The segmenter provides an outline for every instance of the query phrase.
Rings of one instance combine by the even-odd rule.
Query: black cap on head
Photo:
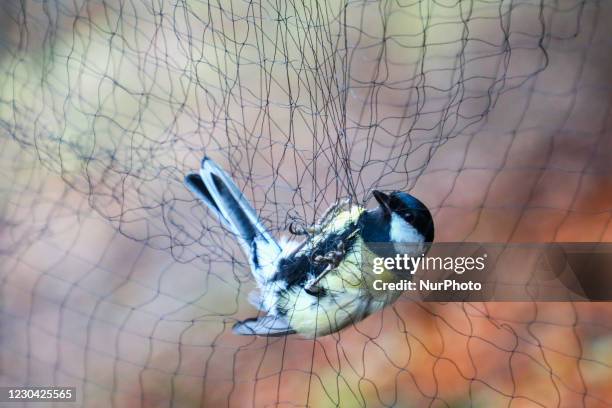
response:
[[[429,210],[422,202],[415,197],[407,193],[400,191],[394,191],[388,195],[378,190],[374,190],[373,194],[384,213],[389,216],[393,213],[398,215],[415,228],[424,236],[426,242],[433,242],[434,236],[434,226],[433,219]]]

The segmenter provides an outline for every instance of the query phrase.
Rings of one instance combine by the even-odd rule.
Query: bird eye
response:
[[[406,213],[403,218],[408,222],[410,223],[411,222],[414,220],[414,215],[411,213]]]

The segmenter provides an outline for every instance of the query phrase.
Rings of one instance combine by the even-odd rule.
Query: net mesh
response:
[[[439,241],[524,242],[575,241],[612,241],[612,141],[610,95],[612,5],[589,0],[244,2],[153,1],[15,0],[0,3],[0,210],[0,383],[6,385],[75,385],[81,406],[401,406],[612,406],[612,309],[608,303],[414,303],[404,299],[354,326],[321,339],[237,337],[229,329],[235,321],[256,314],[245,299],[254,284],[237,243],[183,186],[183,175],[197,169],[204,153],[230,172],[274,234],[282,234],[291,222],[310,224],[334,202],[346,198],[367,204],[372,188],[410,190],[433,210]]]

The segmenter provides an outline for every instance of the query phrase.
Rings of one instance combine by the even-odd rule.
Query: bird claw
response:
[[[345,256],[344,245],[341,249],[339,245],[338,250],[334,250],[329,252],[324,255],[317,255],[314,259],[314,263],[319,264],[327,264],[333,267],[337,267]]]
[[[291,222],[288,229],[292,235],[300,236],[304,236],[306,235],[311,236],[317,233],[318,231],[317,227],[315,226],[305,227],[302,225],[297,224],[296,222]]]
[[[303,230],[302,227],[295,228],[295,222],[291,222],[289,225],[288,230],[292,235],[302,235]]]
[[[296,227],[296,222],[291,222],[288,229],[291,234],[294,235],[299,236],[308,235],[307,228],[306,228],[301,225],[297,225]]]

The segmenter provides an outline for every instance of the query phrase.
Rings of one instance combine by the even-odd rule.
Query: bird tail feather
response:
[[[255,277],[260,285],[268,279],[271,272],[266,266],[272,265],[281,253],[282,249],[259,219],[256,212],[226,172],[221,169],[214,161],[206,157],[202,161],[199,174],[193,173],[186,176],[185,181],[187,187],[217,215],[221,222],[239,238],[240,243],[249,259]]]

